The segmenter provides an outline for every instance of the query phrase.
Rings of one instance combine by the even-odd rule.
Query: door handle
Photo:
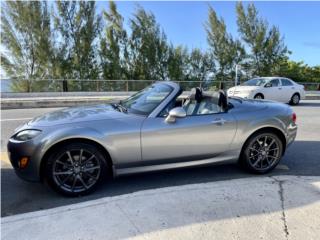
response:
[[[211,122],[211,123],[219,125],[222,125],[226,123],[228,121],[222,118],[217,118],[212,121]]]
[[[278,88],[280,90],[283,88]]]

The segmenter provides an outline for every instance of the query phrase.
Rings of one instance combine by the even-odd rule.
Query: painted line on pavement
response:
[[[6,152],[1,152],[0,156],[1,160],[0,158],[1,162],[1,165],[6,164],[7,164],[11,165],[10,161],[8,157],[8,153]]]
[[[1,119],[0,121],[19,121],[26,120],[30,120],[33,118],[16,118],[14,119]]]

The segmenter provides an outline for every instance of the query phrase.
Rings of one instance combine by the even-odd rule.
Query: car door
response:
[[[297,93],[297,90],[296,90],[294,85],[290,80],[282,78],[281,81],[282,85],[283,99],[284,102],[288,102],[292,99],[291,98],[296,91]]]
[[[228,150],[236,131],[236,121],[232,115],[226,112],[227,113],[208,114],[204,115],[188,116],[181,118],[177,118],[174,123],[167,123],[163,117],[148,118],[144,121],[141,132],[142,161],[146,164],[151,165],[156,164],[175,163],[213,158]]]
[[[281,83],[279,79],[272,79],[266,84],[263,91],[264,97],[266,99],[276,101],[280,101],[280,102],[284,101],[284,99],[282,95],[282,88]]]

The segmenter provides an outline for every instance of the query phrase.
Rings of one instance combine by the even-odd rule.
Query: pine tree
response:
[[[159,25],[156,21],[155,16],[151,13],[147,13],[143,8],[139,7],[130,22],[132,32],[129,43],[130,47],[130,57],[131,75],[132,79],[151,80],[164,80],[168,78],[167,74],[168,72],[167,68],[168,68],[169,49],[165,33],[161,30]]]
[[[270,75],[273,69],[282,61],[287,58],[288,51],[281,36],[278,28],[273,25],[270,29],[268,22],[258,17],[258,12],[253,3],[248,5],[247,9],[245,10],[242,3],[238,2],[236,6],[238,30],[244,42],[247,44],[251,51],[250,58],[253,71],[253,74],[261,76],[266,75]]]
[[[56,47],[56,52],[57,62],[61,63],[60,67],[62,75],[62,77],[85,80],[98,78],[99,74],[99,67],[96,56],[98,47],[97,44],[101,26],[101,18],[96,13],[95,1],[57,1],[56,4],[57,11],[54,18],[55,28],[59,41]],[[91,90],[96,89],[94,84],[91,84],[87,82],[80,81],[80,90]]]
[[[188,49],[185,47],[181,45],[175,47],[171,44],[170,49],[169,47],[168,67],[168,76],[169,80],[178,81],[183,81],[187,80],[188,64],[189,58]]]
[[[232,71],[234,71],[235,65],[242,61],[245,55],[245,52],[240,41],[235,39],[227,32],[225,23],[222,18],[219,19],[216,13],[212,7],[209,7],[209,13],[208,20],[205,25],[207,34],[207,40],[211,50],[211,52],[216,63],[218,69],[217,73],[216,78],[220,80],[226,80],[231,77]]]
[[[127,79],[128,71],[128,65],[127,61],[128,57],[128,50],[127,45],[128,39],[126,30],[123,27],[123,23],[124,19],[118,11],[115,2],[111,1],[109,3],[109,8],[107,12],[105,10],[103,13],[104,18],[106,22],[104,36],[102,36],[100,43],[100,54],[102,71],[102,75],[103,79],[114,80],[120,80]],[[121,89],[121,83],[111,82],[105,85],[106,89],[111,90]]]
[[[3,49],[1,51],[1,66],[6,73],[6,75],[12,79],[12,90],[26,92],[43,90],[47,83],[36,80],[46,79],[51,76],[52,63],[50,58],[52,51],[52,44],[50,24],[50,15],[47,6],[47,2],[30,1],[26,2],[18,1],[8,1],[2,4],[1,13],[1,33]]]
[[[112,80],[123,79],[125,76],[125,65],[124,60],[127,56],[127,34],[123,27],[123,23],[124,19],[117,10],[116,4],[112,0],[109,3],[109,11],[103,13],[106,22],[105,35],[101,40],[101,52],[100,54],[103,67],[103,78]]]
[[[215,66],[213,58],[211,54],[209,53],[202,52],[200,49],[196,48],[192,50],[190,54],[188,67],[189,71],[188,75],[188,79],[194,81],[198,81],[202,82],[201,85],[206,83],[209,79],[210,75],[215,71]]]

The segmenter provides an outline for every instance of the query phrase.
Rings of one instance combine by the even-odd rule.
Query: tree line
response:
[[[12,88],[16,91],[40,91],[56,84],[55,79],[89,80],[72,82],[80,90],[98,90],[102,88],[106,90],[116,90],[122,87],[117,82],[92,82],[97,79],[114,80],[156,80],[195,81],[207,82],[231,80],[235,78],[235,65],[241,66],[240,77],[246,79],[255,76],[268,76],[279,75],[292,78],[297,81],[320,81],[320,66],[311,67],[301,62],[289,61],[290,53],[278,28],[270,24],[260,16],[254,4],[250,3],[245,7],[240,1],[236,5],[237,23],[239,35],[239,40],[229,33],[223,18],[218,16],[215,10],[209,6],[207,19],[204,25],[207,35],[208,49],[204,50],[197,48],[189,49],[185,46],[181,45],[176,46],[169,42],[164,31],[156,20],[155,15],[138,5],[129,21],[130,35],[125,27],[125,20],[118,10],[115,1],[105,2],[109,6],[102,13],[98,13],[95,1],[57,1],[50,5],[45,1],[8,1],[3,4],[1,16],[1,67],[13,82]],[[42,79],[52,79],[49,81],[37,81]]]

